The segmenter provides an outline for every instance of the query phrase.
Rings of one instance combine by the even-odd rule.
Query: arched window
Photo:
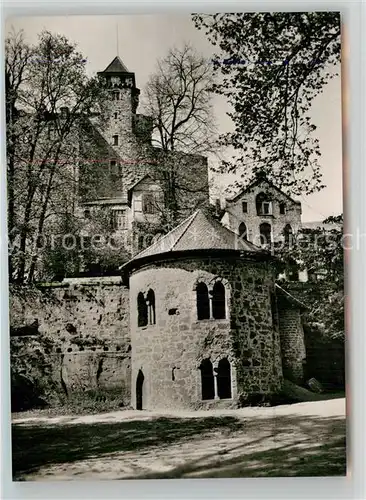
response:
[[[155,324],[155,295],[153,290],[149,289],[147,296],[147,300],[148,318],[148,323],[152,325],[153,324]]]
[[[243,239],[243,240],[247,240],[247,228],[245,223],[243,221],[239,226],[239,237]]]
[[[272,215],[272,202],[269,198],[265,193],[261,192],[256,197],[256,207],[257,215]]]
[[[210,319],[210,309],[208,289],[206,284],[202,282],[199,282],[196,289],[197,311],[197,320]]]
[[[261,245],[267,245],[271,244],[271,225],[268,223],[264,223],[260,224],[260,237]]]
[[[292,228],[290,224],[287,224],[284,229],[284,241],[286,246],[288,247],[291,245],[292,241],[292,237],[293,233],[292,232]]]
[[[209,359],[204,359],[200,365],[201,375],[202,400],[207,400],[214,399],[215,395],[214,379],[213,366]]]
[[[218,395],[220,399],[229,399],[232,397],[231,386],[231,368],[230,363],[227,358],[224,358],[219,361],[218,365],[217,374],[217,385]]]
[[[212,304],[212,314],[214,319],[225,319],[226,315],[225,298],[225,288],[221,281],[217,281],[213,287]]]
[[[137,301],[138,319],[138,326],[141,327],[146,326],[148,323],[148,314],[147,305],[144,296],[142,292],[140,292],[137,297]]]

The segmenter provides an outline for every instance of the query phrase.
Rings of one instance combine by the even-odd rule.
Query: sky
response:
[[[60,34],[77,43],[79,51],[88,59],[87,70],[90,75],[105,69],[115,56],[119,56],[130,71],[135,73],[137,86],[141,89],[142,97],[147,80],[154,71],[157,59],[164,57],[168,49],[175,46],[179,47],[187,41],[209,59],[215,50],[203,32],[196,29],[190,17],[185,14],[177,15],[164,15],[102,16],[82,16],[22,17],[7,19],[6,32],[13,28],[17,30],[23,29],[27,42],[36,43],[38,35],[43,29]],[[321,93],[314,99],[311,111],[312,120],[317,127],[317,137],[320,142],[321,157],[320,161],[324,183],[327,187],[318,193],[298,198],[302,204],[302,218],[304,222],[322,220],[330,215],[337,215],[343,212],[342,203],[342,132],[341,109],[341,80],[338,75],[330,81]],[[231,120],[226,114],[230,108],[223,97],[217,96],[213,101],[214,110],[220,133],[228,132],[232,126]],[[231,182],[227,179],[221,178],[222,186]]]

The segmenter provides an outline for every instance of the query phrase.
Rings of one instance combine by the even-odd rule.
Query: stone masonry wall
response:
[[[301,316],[299,309],[286,303],[280,299],[278,303],[279,317],[279,324],[281,343],[282,360],[284,377],[296,383],[302,383],[304,375],[304,367],[306,356],[306,354],[303,327],[302,325]]]
[[[241,395],[244,400],[248,394],[265,394],[277,392],[282,386],[282,365],[279,332],[273,322],[271,302],[271,296],[274,292],[274,284],[273,271],[269,263],[248,263],[244,261],[231,263],[231,274],[235,289],[232,296],[232,304],[231,329],[234,349],[238,360],[237,382]]]
[[[251,393],[268,393],[281,387],[281,361],[279,355],[279,339],[275,336],[271,318],[270,291],[273,286],[270,270],[266,264],[239,260],[205,259],[201,258],[159,262],[134,272],[130,278],[130,298],[132,357],[132,406],[136,407],[136,383],[139,370],[143,372],[144,378],[142,394],[143,408],[149,409],[164,408],[207,408],[213,406],[236,406],[241,398]],[[204,358],[210,358],[214,366],[223,358],[227,358],[231,366],[232,400],[202,401],[200,364]],[[196,282],[203,281],[210,286],[217,279],[222,280],[226,290],[226,319],[197,320],[196,299]],[[146,294],[150,288],[154,290],[155,296],[156,324],[143,327],[137,327],[137,296],[139,292]]]
[[[121,285],[120,279],[107,281],[101,278],[93,280],[75,280],[71,283],[44,286],[34,289],[13,290],[10,301],[10,314],[12,363],[21,365],[23,356],[31,356],[40,350],[54,368],[51,378],[59,389],[68,394],[75,392],[98,388],[102,391],[119,393],[125,405],[130,403],[130,386],[131,348],[129,330],[128,290]]]
[[[290,201],[287,197],[265,183],[257,185],[249,191],[245,193],[234,202],[227,202],[226,211],[221,223],[236,233],[239,233],[239,226],[243,221],[246,225],[248,234],[248,240],[260,246],[260,232],[259,227],[261,223],[270,223],[272,230],[272,237],[273,241],[280,241],[283,237],[283,232],[284,228],[287,224],[291,225],[294,234],[301,228],[301,206]],[[256,196],[262,192],[266,193],[272,202],[273,211],[272,215],[257,215],[256,204]],[[286,207],[286,214],[280,214],[280,203],[284,203]],[[247,213],[243,213],[242,206],[243,201],[247,201]]]

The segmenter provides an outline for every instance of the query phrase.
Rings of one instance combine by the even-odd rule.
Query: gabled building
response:
[[[292,234],[296,234],[301,227],[301,203],[293,199],[281,190],[266,178],[259,178],[251,183],[234,196],[225,200],[225,212],[221,220],[222,224],[237,234],[241,237],[258,245],[270,245],[276,242],[289,240]]]

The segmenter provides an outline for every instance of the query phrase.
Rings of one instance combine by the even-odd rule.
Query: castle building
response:
[[[177,153],[175,158],[183,183],[191,183],[188,196],[180,196],[182,223],[166,235],[158,234],[155,241],[129,243],[131,259],[121,268],[129,302],[128,324],[131,349],[131,362],[129,386],[132,406],[138,409],[179,408],[205,408],[215,406],[237,406],[253,395],[269,395],[280,391],[284,377],[301,383],[306,358],[301,318],[304,306],[275,283],[276,277],[272,256],[266,249],[271,243],[282,239],[286,241],[301,228],[301,204],[292,199],[266,179],[258,179],[226,202],[225,213],[220,223],[196,207],[208,203],[208,176],[207,161],[201,157]],[[139,91],[136,87],[134,76],[117,56],[105,70],[99,73],[111,96],[111,112],[103,130],[99,130],[105,155],[109,154],[110,192],[96,189],[92,199],[84,199],[82,206],[85,211],[107,206],[113,213],[113,235],[133,235],[137,224],[158,224],[160,215],[164,209],[164,184],[160,169],[169,153],[158,150],[152,146],[152,126],[150,118],[137,114]],[[193,185],[198,185],[197,196],[192,195]]]
[[[221,223],[243,238],[258,245],[270,245],[280,241],[287,242],[292,235],[297,233],[301,227],[301,203],[294,200],[267,179],[263,178],[259,178],[244,188],[237,194],[234,197],[226,199],[225,213],[222,218]]]
[[[276,283],[275,257],[267,250],[273,241],[287,240],[301,228],[301,205],[265,179],[258,179],[227,201],[221,223],[202,209],[209,201],[207,159],[201,156],[160,150],[152,145],[152,120],[137,113],[139,92],[132,74],[117,56],[99,75],[110,96],[108,114],[102,128],[96,117],[90,116],[83,121],[79,149],[82,160],[78,166],[79,199],[77,209],[84,221],[84,234],[90,234],[94,217],[107,210],[112,216],[107,232],[124,240],[131,258],[120,268],[122,276],[65,278],[62,282],[40,286],[39,299],[24,303],[14,296],[12,323],[37,324],[36,331],[49,335],[58,347],[52,352],[53,382],[67,395],[92,389],[121,398],[124,406],[131,405],[138,409],[191,409],[240,406],[256,397],[265,397],[280,391],[285,378],[300,384],[303,380],[306,357],[301,315],[305,306]],[[165,206],[164,167],[175,161],[180,223],[166,234],[157,234],[154,240],[134,239],[139,225],[143,236],[149,225],[159,227]]]
[[[178,152],[163,151],[152,144],[153,125],[152,118],[137,113],[140,91],[136,86],[135,74],[127,69],[119,57],[115,57],[105,70],[97,74],[110,96],[108,115],[101,125],[95,117],[90,117],[83,126],[83,139],[80,145],[80,152],[83,159],[79,174],[80,198],[79,214],[85,219],[86,228],[96,212],[102,210],[109,210],[111,215],[111,231],[114,237],[122,240],[131,255],[148,244],[151,240],[141,241],[137,229],[138,225],[150,226],[158,224],[164,214],[166,189],[165,180],[167,171],[173,161],[176,177],[175,189],[178,200],[179,216],[181,220],[195,209],[208,203],[208,165],[206,157]]]
[[[242,189],[233,197],[225,199],[225,211],[221,220],[222,224],[236,233],[241,238],[252,242],[257,245],[273,250],[279,246],[290,248],[302,227],[301,216],[301,203],[293,199],[281,190],[266,178],[258,177],[257,179]],[[288,264],[288,268],[277,277],[287,280],[305,282],[309,279],[307,270],[302,268],[301,263],[295,261]]]
[[[284,376],[297,382],[302,381],[305,356],[304,338],[301,321],[302,304],[275,284],[275,274],[269,253],[238,236],[199,209],[176,228],[122,266],[123,276],[129,289],[131,349],[131,402],[133,407],[139,409],[174,408],[198,408],[238,406],[252,395],[269,395],[280,391]]]

